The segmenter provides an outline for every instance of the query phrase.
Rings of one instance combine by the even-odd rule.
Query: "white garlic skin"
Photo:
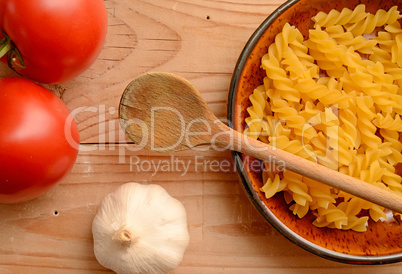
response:
[[[146,185],[135,183],[126,183],[104,198],[92,223],[92,230],[94,241],[94,249],[95,257],[101,265],[118,273],[166,273],[174,269],[181,263],[185,251],[189,243],[189,237],[186,212],[183,204],[169,195],[163,187],[154,184]]]

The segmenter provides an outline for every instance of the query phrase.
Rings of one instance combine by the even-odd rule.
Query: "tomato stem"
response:
[[[3,37],[0,41],[0,58],[7,54],[7,62],[9,67],[15,71],[15,67],[24,68],[25,68],[25,65],[21,55],[19,51],[13,42],[8,35],[4,32],[0,30],[0,34],[1,33]]]
[[[11,39],[4,33],[2,31],[3,39],[0,40],[0,58],[2,57],[9,52],[12,48],[13,47]]]

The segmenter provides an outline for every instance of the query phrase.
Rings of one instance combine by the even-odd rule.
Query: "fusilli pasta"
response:
[[[246,119],[247,126],[244,133],[281,149],[382,188],[402,194],[402,179],[395,171],[395,165],[402,162],[402,145],[398,138],[402,130],[402,30],[398,20],[402,17],[395,6],[387,11],[379,10],[374,14],[367,13],[364,5],[358,5],[352,10],[346,8],[341,11],[331,10],[328,14],[320,12],[312,18],[315,27],[309,30],[309,37],[305,40],[299,30],[286,23],[261,60],[261,67],[267,72],[263,82],[249,97],[251,105],[247,110],[250,116]],[[310,210],[315,217],[313,224],[318,227],[325,227],[362,232],[366,230],[368,218],[378,221],[386,218],[385,209],[381,207],[287,170],[280,173],[264,173],[263,178],[265,184],[261,189],[268,199],[280,191],[284,193],[285,201],[290,204],[290,210],[302,219]]]

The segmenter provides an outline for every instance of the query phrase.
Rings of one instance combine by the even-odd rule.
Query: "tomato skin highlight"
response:
[[[104,0],[0,0],[0,29],[10,37],[19,51],[26,67],[20,68],[13,66],[18,73],[34,81],[47,84],[52,84],[66,82],[78,76],[88,69],[95,61],[103,48],[107,29],[107,14]]]
[[[33,199],[45,193],[58,184],[71,170],[76,160],[79,147],[79,133],[78,128],[68,109],[62,100],[49,90],[21,77],[0,78],[0,107],[1,111],[0,120],[0,203],[18,203]]]

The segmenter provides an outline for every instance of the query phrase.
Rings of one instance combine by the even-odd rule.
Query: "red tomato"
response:
[[[75,162],[78,153],[79,139],[79,134],[77,126],[68,109],[61,99],[45,88],[23,78],[17,77],[0,79],[0,107],[1,111],[0,120],[0,203],[15,203],[29,200],[43,194],[55,186],[69,173]]]
[[[0,0],[0,29],[9,36],[20,53],[26,68],[19,68],[16,64],[12,66],[17,72],[37,82],[51,84],[65,82],[78,76],[92,65],[102,50],[107,30],[107,13],[103,0]]]

